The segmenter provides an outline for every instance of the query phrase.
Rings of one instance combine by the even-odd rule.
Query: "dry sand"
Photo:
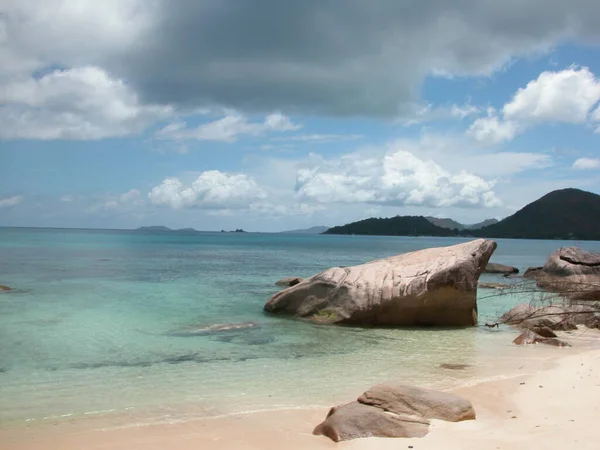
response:
[[[260,449],[287,450],[304,449],[379,450],[412,448],[416,450],[495,449],[513,450],[539,448],[546,450],[561,449],[600,450],[600,340],[594,349],[579,353],[565,349],[555,349],[563,354],[534,375],[513,377],[455,389],[455,392],[468,398],[473,402],[478,415],[477,420],[458,424],[434,421],[427,437],[419,439],[393,439],[367,438],[335,444],[325,437],[312,435],[311,431],[326,415],[327,409],[275,411],[242,415],[218,419],[205,419],[185,423],[122,427],[122,419],[112,418],[92,419],[71,423],[0,428],[0,449],[23,450],[79,450],[83,449],[162,450],[213,450],[230,449],[241,450]]]

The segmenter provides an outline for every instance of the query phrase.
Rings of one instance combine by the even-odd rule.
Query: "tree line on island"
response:
[[[398,216],[390,218],[371,218],[328,229],[323,234],[353,235],[428,236],[450,237],[454,236],[500,238],[600,240],[600,195],[571,188],[551,192],[526,206],[512,215],[500,221],[490,220],[474,225],[463,225],[450,219],[442,219],[420,216]]]

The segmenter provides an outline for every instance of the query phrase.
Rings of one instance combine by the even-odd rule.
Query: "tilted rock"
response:
[[[474,325],[478,322],[476,296],[478,279],[497,245],[494,241],[480,239],[448,247],[434,248],[403,254],[353,267],[328,269],[276,294],[263,306],[266,311],[274,313],[286,313],[324,323],[336,323],[382,325]]]
[[[496,263],[487,263],[484,273],[495,274],[514,274],[519,273],[519,269],[515,267]]]
[[[467,420],[472,420],[476,418],[475,412],[471,402],[459,396],[450,393],[400,384],[380,384],[370,389],[358,398],[359,402],[389,411],[399,415],[409,415],[422,417],[426,419],[435,419],[456,422]]]
[[[425,436],[428,432],[429,421],[417,417],[403,416],[387,412],[381,409],[356,402],[331,408],[326,419],[314,429],[313,434],[327,436],[335,442],[359,438],[374,437],[415,438]]]
[[[538,287],[551,291],[560,293],[572,298],[590,300],[600,300],[600,254],[592,253],[578,247],[563,247],[551,254],[543,268],[536,279]]]
[[[531,330],[524,330],[518,337],[513,340],[513,343],[517,345],[522,345],[543,344],[561,347],[570,347],[570,344],[567,343],[555,338],[544,337],[536,333]]]

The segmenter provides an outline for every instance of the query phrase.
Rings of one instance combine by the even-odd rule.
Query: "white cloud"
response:
[[[503,121],[494,115],[489,115],[491,116],[476,119],[467,131],[467,134],[471,136],[478,141],[490,145],[495,145],[503,142],[512,140],[516,136],[518,129],[516,123],[509,121]]]
[[[120,195],[114,195],[106,197],[92,204],[86,211],[94,213],[109,211],[116,212],[131,212],[138,211],[140,207],[144,206],[147,200],[143,198],[139,190],[135,189],[131,189],[130,191]]]
[[[572,67],[558,72],[545,71],[541,73],[537,79],[529,82],[525,88],[519,89],[510,102],[504,105],[503,112],[505,120],[513,120],[533,122],[556,122],[581,124],[587,121],[590,110],[600,99],[600,80],[587,68]]]
[[[187,128],[185,122],[181,121],[172,123],[163,128],[156,133],[157,137],[163,139],[183,140],[194,139],[202,141],[207,141],[234,142],[241,136],[257,136],[271,132],[281,132],[294,131],[300,129],[301,125],[295,124],[286,116],[280,113],[274,113],[266,116],[263,122],[250,122],[247,117],[239,113],[231,112],[224,117],[208,123],[203,124],[195,128]]]
[[[464,170],[452,174],[432,160],[421,159],[397,144],[389,147],[383,158],[373,157],[359,153],[348,154],[333,160],[316,159],[312,166],[298,171],[296,187],[297,195],[301,200],[325,203],[364,203],[403,206],[419,206],[492,207],[501,204],[493,191],[494,184]]]
[[[11,196],[13,197],[8,197],[0,198],[0,208],[6,208],[15,206],[21,203],[24,197],[20,196]]]
[[[215,170],[202,172],[194,182],[187,186],[177,178],[167,178],[159,185],[154,187],[148,195],[150,202],[155,205],[163,205],[176,209],[190,207],[213,209],[245,209],[254,201],[261,200],[266,197],[266,193],[258,186],[254,180],[245,174],[225,173]]]
[[[67,195],[63,195],[60,199],[61,202],[66,203],[74,202],[76,200],[75,196],[68,194]]]
[[[596,120],[597,112],[590,113],[595,104],[600,100],[600,80],[586,67],[580,68],[573,66],[565,70],[552,72],[548,71],[542,72],[537,79],[530,81],[527,86],[518,90],[514,95],[511,101],[503,105],[501,117],[493,110],[488,111],[488,117],[476,119],[466,133],[478,141],[493,145],[514,139],[516,135],[537,124],[544,123],[561,123],[582,124]]]
[[[30,77],[13,81],[2,87],[0,94],[0,139],[69,139],[88,140],[124,136],[141,132],[148,126],[158,120],[168,117],[172,112],[169,106],[144,105],[140,103],[136,94],[121,80],[112,78],[103,70],[97,67],[88,66],[67,70],[55,70],[39,78]]]
[[[600,159],[596,158],[588,158],[585,157],[577,159],[573,164],[571,168],[579,170],[585,170],[596,169],[600,168]]]

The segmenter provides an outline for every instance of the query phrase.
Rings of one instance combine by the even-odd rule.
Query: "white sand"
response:
[[[239,450],[262,449],[284,450],[309,449],[368,450],[406,449],[412,446],[415,450],[492,449],[514,450],[540,448],[546,450],[561,449],[600,450],[600,340],[594,350],[578,353],[556,348],[565,355],[532,376],[520,376],[453,390],[473,401],[478,416],[477,420],[455,424],[435,420],[427,437],[419,439],[387,439],[375,438],[361,439],[336,444],[324,437],[311,435],[312,430],[326,415],[328,409],[308,410],[294,410],[251,414],[219,419],[207,419],[183,423],[119,428],[115,418],[92,419],[75,423],[61,423],[56,425],[8,427],[0,428],[0,449],[20,450],[24,449],[73,450],[89,449],[156,450],[211,450],[232,449]]]

